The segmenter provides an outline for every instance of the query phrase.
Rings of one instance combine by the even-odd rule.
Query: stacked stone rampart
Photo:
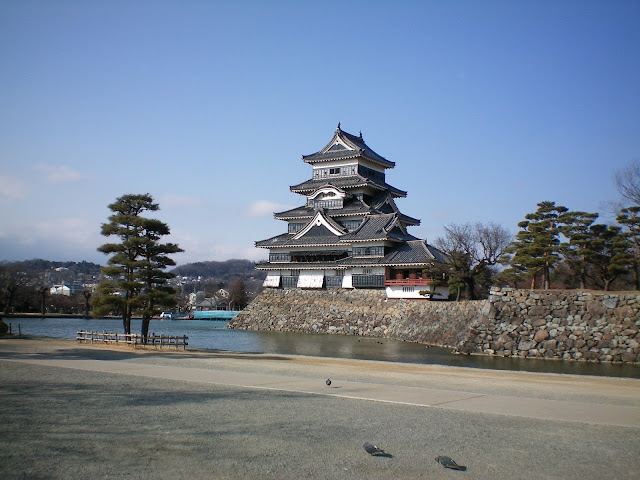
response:
[[[472,326],[468,337],[457,349],[463,353],[482,353],[490,355],[522,357],[553,358],[631,363],[640,362],[640,355],[638,331],[640,323],[640,296],[636,293],[583,292],[579,291],[538,291],[493,288],[489,300],[491,306],[488,315]]]
[[[456,302],[417,300],[389,300],[382,290],[329,290],[267,289],[229,323],[230,328],[253,330],[357,335],[389,338],[454,348],[460,353],[494,355],[509,357],[550,358],[631,363],[640,362],[640,349],[638,331],[640,324],[640,296],[636,293],[516,290],[508,288],[493,288],[489,300]]]
[[[252,330],[272,330],[276,331],[357,335],[392,338],[433,345],[454,347],[467,338],[470,325],[480,321],[481,311],[486,302],[433,302],[426,300],[387,300],[384,290],[333,290],[267,289],[229,323],[230,328]]]

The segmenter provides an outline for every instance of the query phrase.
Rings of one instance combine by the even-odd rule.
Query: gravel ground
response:
[[[640,429],[481,414],[325,396],[243,388],[29,364],[2,359],[59,356],[163,364],[177,362],[183,367],[212,368],[215,361],[222,368],[232,369],[235,361],[246,370],[285,371],[292,375],[324,375],[331,360],[300,359],[204,354],[164,354],[106,350],[60,342],[0,341],[0,442],[3,454],[0,469],[1,479],[81,479],[114,478],[167,479],[424,479],[585,479],[596,478],[637,479],[640,468]],[[338,373],[365,379],[374,374],[376,379],[391,382],[387,376],[413,378],[414,366],[407,371],[401,365],[335,362]],[[469,468],[464,472],[446,470],[433,460],[437,455],[447,455]],[[637,380],[619,384],[630,389],[620,396],[620,403],[638,401]],[[360,447],[364,441],[374,442],[393,456],[371,457]],[[430,380],[435,383],[445,382],[434,367]],[[525,396],[527,375],[517,394]],[[474,379],[467,380],[481,385],[482,371]],[[461,389],[464,376],[453,385]]]

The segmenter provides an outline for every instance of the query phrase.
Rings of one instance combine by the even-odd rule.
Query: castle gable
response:
[[[318,211],[312,220],[294,236],[294,240],[298,240],[304,237],[321,237],[334,236],[338,237],[344,235],[345,231],[343,227],[323,214],[322,212]]]

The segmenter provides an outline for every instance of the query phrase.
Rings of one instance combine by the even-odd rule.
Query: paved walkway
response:
[[[521,478],[636,478],[640,467],[640,380],[633,379],[513,372],[309,357],[200,352],[159,352],[151,350],[109,349],[61,340],[0,340],[0,447],[10,455],[0,466],[1,478],[202,478],[405,478],[485,478],[495,480]],[[467,473],[446,471],[432,459],[444,453],[469,466]],[[373,441],[394,455],[386,459],[371,458],[361,449],[362,441]]]
[[[136,361],[44,358],[23,358],[6,360],[46,366],[183,381],[256,389],[272,390],[364,400],[483,413],[497,414],[558,421],[580,422],[589,424],[640,427],[640,380],[571,376],[557,389],[562,389],[602,385],[630,391],[629,399],[633,405],[606,404],[607,392],[598,391],[596,398],[579,401],[537,398],[537,393],[548,375],[509,372],[511,386],[505,380],[505,372],[483,372],[486,382],[501,378],[505,394],[486,394],[469,389],[461,391],[420,387],[404,384],[385,384],[368,381],[352,381],[334,378],[329,388],[322,378],[310,379],[296,376],[292,372],[268,373],[254,373],[228,367],[234,363],[246,370],[247,362],[260,362],[259,356],[248,356],[243,360],[226,359],[223,369],[216,369],[215,365],[208,368],[200,368],[140,363]],[[528,379],[529,394],[527,398],[512,395],[511,389],[517,384],[521,384],[523,377]],[[451,368],[447,375],[454,377],[462,373],[469,375],[469,369]],[[620,392],[613,390],[609,392],[611,400],[620,398]],[[316,362],[330,364],[330,360],[316,358]],[[404,365],[397,365],[397,369],[401,371]],[[424,374],[428,374],[430,369],[425,367]]]

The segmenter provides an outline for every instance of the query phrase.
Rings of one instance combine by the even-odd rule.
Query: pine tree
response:
[[[592,247],[594,251],[592,262],[594,269],[595,278],[605,291],[609,290],[612,282],[619,276],[628,271],[628,268],[632,261],[632,257],[629,253],[629,243],[625,236],[621,231],[621,227],[601,224],[591,226],[590,230],[592,234]]]
[[[640,260],[640,206],[634,206],[622,209],[616,220],[626,229],[624,234],[630,245],[630,250],[632,270],[634,282],[634,287],[636,290],[640,290],[639,266]]]
[[[516,234],[516,239],[508,249],[508,253],[513,254],[511,264],[515,271],[526,271],[532,278],[531,289],[536,288],[536,276],[542,274],[543,289],[550,289],[551,268],[560,260],[560,233],[558,217],[567,211],[566,207],[556,206],[554,202],[545,201],[538,204],[538,208],[536,212],[525,215],[526,220],[517,224],[522,230]]]
[[[568,211],[561,215],[558,220],[562,224],[560,230],[564,236],[568,239],[568,243],[561,244],[560,250],[564,256],[567,263],[571,268],[573,274],[578,278],[581,289],[586,289],[587,273],[593,253],[592,244],[592,235],[589,228],[598,217],[598,213],[574,212]]]
[[[450,268],[449,265],[441,263],[435,262],[422,269],[422,279],[429,279],[428,289],[419,291],[419,295],[426,296],[432,301],[434,297],[442,295],[435,289],[441,285],[446,277],[447,279]]]
[[[99,247],[98,251],[112,255],[107,262],[108,266],[102,268],[102,273],[111,278],[98,286],[98,294],[93,298],[94,315],[102,315],[106,312],[116,310],[122,315],[124,332],[131,334],[131,318],[134,313],[141,313],[143,317],[142,335],[146,337],[150,318],[156,313],[156,305],[164,305],[168,291],[164,285],[174,275],[162,270],[167,266],[174,264],[167,254],[183,251],[173,244],[158,244],[160,237],[169,233],[169,228],[164,223],[141,216],[145,211],[157,211],[159,208],[150,194],[128,194],[120,197],[107,207],[114,213],[108,218],[109,222],[102,225],[102,235],[119,237],[120,243],[107,243]]]
[[[166,285],[168,280],[175,277],[174,273],[165,272],[166,267],[175,265],[175,263],[168,255],[174,253],[183,252],[177,245],[170,243],[162,244],[158,243],[161,237],[170,233],[169,227],[164,223],[154,219],[145,219],[141,220],[143,233],[139,247],[140,260],[137,264],[137,279],[144,286],[138,299],[139,303],[139,312],[142,316],[142,322],[141,335],[146,338],[148,334],[149,324],[152,317],[162,311],[159,307],[168,308],[176,306],[175,292],[173,288]]]

